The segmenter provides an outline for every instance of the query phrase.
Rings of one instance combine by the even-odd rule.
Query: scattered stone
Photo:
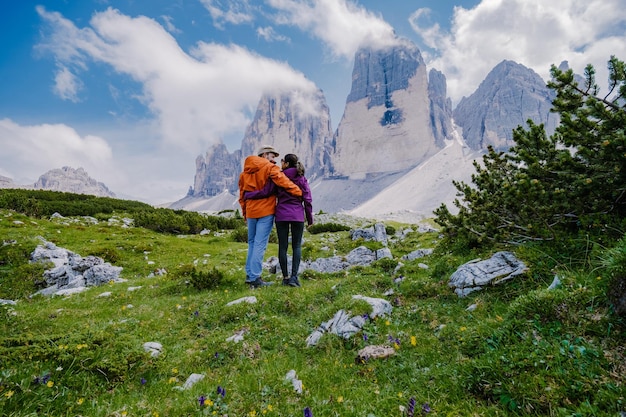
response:
[[[401,259],[410,261],[430,255],[433,253],[433,249],[418,249],[414,251],[402,256]]]
[[[143,344],[143,346],[144,350],[149,353],[153,357],[157,357],[162,353],[162,349],[163,349],[161,344],[157,342],[147,342]]]
[[[476,305],[478,304],[472,304],[466,308],[466,311],[471,311],[469,312],[475,311],[478,306]]]
[[[290,370],[285,377],[285,380],[291,383],[295,391],[299,394],[301,394],[303,390],[303,385],[302,381],[297,378],[296,371],[294,370]]]
[[[227,338],[226,341],[228,342],[232,342],[237,343],[243,340],[244,338],[243,336],[248,332],[248,328],[243,328],[235,333],[234,335]]]
[[[339,310],[332,319],[322,324],[308,336],[306,340],[307,346],[313,346],[317,344],[324,333],[329,332],[327,333],[335,334],[345,339],[349,339],[351,336],[360,331],[365,323],[365,318],[361,316],[350,317],[347,312],[343,310]]]
[[[142,288],[142,286],[136,286],[132,287],[128,287],[127,291],[130,292],[132,292],[138,290]]]
[[[4,299],[0,299],[0,305],[15,305],[17,304],[16,301],[12,300]]]
[[[189,389],[198,382],[204,379],[205,375],[204,374],[192,373],[187,379],[181,388],[183,389],[181,390],[187,390]]]
[[[366,228],[362,228],[351,230],[350,233],[352,240],[362,239],[366,241],[376,241],[381,243],[386,246],[388,242],[385,225],[381,223],[376,223],[374,226]]]
[[[103,298],[105,297],[109,297],[113,294],[110,292],[104,292],[102,293],[97,296],[98,298],[103,297]]]
[[[548,290],[553,290],[561,286],[561,282],[558,276],[559,275],[555,275],[552,282],[548,288]]]
[[[494,254],[490,259],[484,260],[477,259],[468,262],[460,266],[451,276],[448,285],[453,288],[455,288],[454,292],[460,297],[466,297],[470,292],[478,291],[488,285],[496,285],[507,281],[526,272],[527,268],[523,262],[516,258],[512,252],[502,251]]]
[[[97,286],[111,282],[125,282],[118,276],[123,268],[112,266],[101,258],[93,256],[82,257],[66,249],[57,247],[55,244],[40,237],[42,244],[37,246],[30,256],[31,262],[50,262],[55,266],[43,272],[43,277],[48,287],[35,293],[43,295],[68,295],[81,292],[90,286]]]
[[[242,303],[247,303],[252,304],[257,303],[257,298],[254,296],[248,296],[235,300],[234,300],[226,304],[226,306],[230,306]]]
[[[389,346],[383,345],[369,345],[359,351],[356,360],[357,363],[363,363],[371,359],[376,359],[385,358],[396,354],[395,348]]]
[[[384,316],[392,313],[393,308],[390,303],[386,300],[378,298],[373,298],[360,295],[355,295],[351,298],[362,300],[367,302],[372,308],[372,312],[368,315],[372,318],[379,316]]]

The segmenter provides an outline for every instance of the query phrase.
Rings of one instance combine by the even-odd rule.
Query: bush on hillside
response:
[[[309,233],[313,234],[317,234],[326,232],[330,232],[349,231],[350,227],[340,224],[330,222],[332,223],[326,223],[314,224],[308,227]]]

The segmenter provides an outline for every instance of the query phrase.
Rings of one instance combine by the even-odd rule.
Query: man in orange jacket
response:
[[[262,189],[268,180],[273,181],[276,185],[285,189],[291,194],[298,197],[302,197],[302,190],[285,176],[273,160],[280,155],[271,145],[264,145],[259,148],[256,156],[248,156],[244,162],[244,168],[239,178],[239,202],[242,209],[242,214],[247,223],[248,231],[248,250],[245,269],[246,273],[246,283],[253,288],[274,284],[270,282],[266,282],[261,279],[263,258],[265,253],[273,224],[276,204],[276,199],[274,195],[264,198],[252,200],[244,200],[244,192]]]

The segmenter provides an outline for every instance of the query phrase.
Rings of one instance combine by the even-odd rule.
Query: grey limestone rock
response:
[[[512,279],[526,272],[527,268],[523,262],[516,258],[512,252],[502,251],[494,254],[491,258],[484,260],[479,259],[470,261],[460,266],[451,276],[449,280],[449,286],[455,288],[455,292],[459,297],[463,297],[474,291],[478,291],[488,285],[496,285]]]

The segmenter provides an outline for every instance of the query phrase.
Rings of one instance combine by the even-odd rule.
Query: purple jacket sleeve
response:
[[[271,179],[266,182],[266,184],[262,189],[253,191],[248,191],[244,192],[244,200],[253,199],[261,199],[266,198],[272,195],[276,195],[277,187]]]
[[[304,206],[305,214],[307,223],[310,227],[314,222],[313,215],[312,200],[312,196],[310,188],[308,182],[304,176],[301,188],[303,192],[302,198]]]

